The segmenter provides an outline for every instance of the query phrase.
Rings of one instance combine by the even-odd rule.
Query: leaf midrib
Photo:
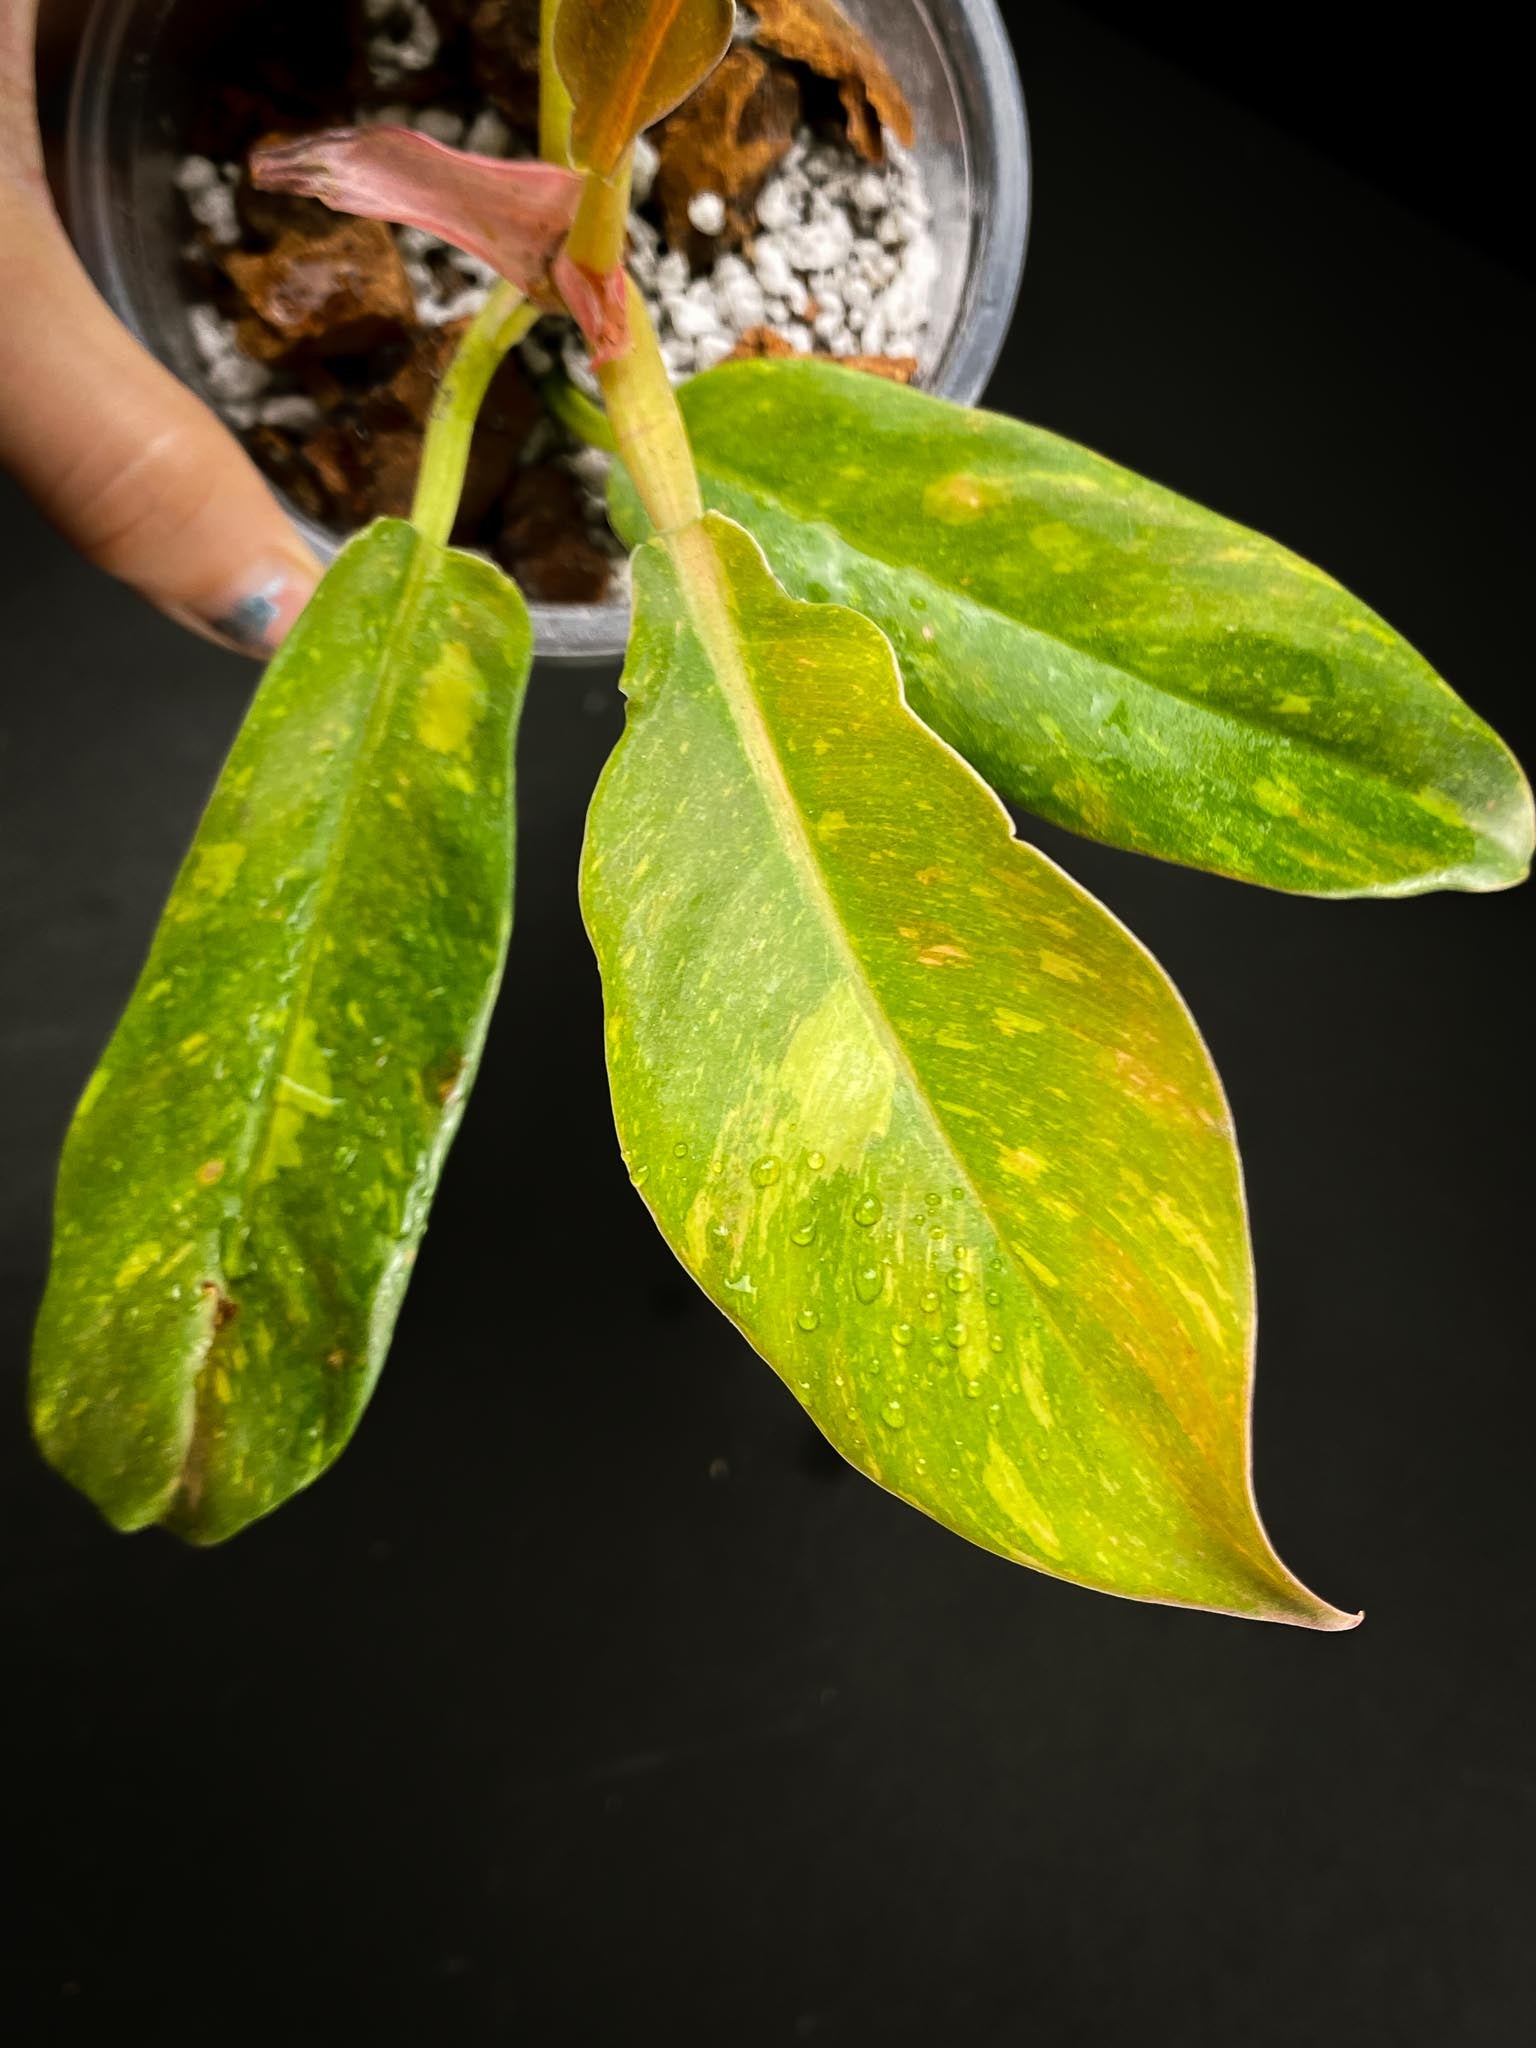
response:
[[[664,538],[702,645],[722,683],[721,693],[749,759],[783,800],[767,807],[781,821],[779,837],[792,863],[802,874],[834,951],[842,963],[859,1002],[898,1071],[904,1075],[954,1164],[956,1179],[967,1189],[996,1241],[1086,1383],[1097,1377],[1042,1290],[1019,1274],[1010,1241],[965,1159],[958,1151],[928,1087],[919,1076],[899,1032],[871,982],[864,962],[847,938],[835,898],[817,860],[814,845],[775,746],[740,647],[722,567],[706,522],[697,522]],[[1212,1477],[1216,1499],[1241,1513],[1241,1503],[1230,1501],[1220,1468],[1183,1432]],[[1251,1568],[1240,1520],[1232,1529],[1237,1557]],[[980,777],[977,784],[997,805],[1000,826],[1012,836],[1011,820]],[[1245,1470],[1245,1492],[1249,1514],[1254,1514],[1251,1481]],[[1245,1347],[1244,1371],[1251,1375],[1251,1341]],[[687,566],[697,546],[706,561]],[[1168,1405],[1155,1383],[1147,1380],[1154,1397]],[[748,704],[753,709],[750,722],[743,714]],[[955,761],[973,776],[958,755]]]
[[[1361,764],[1341,748],[1312,737],[1303,737],[1258,715],[1246,715],[1197,695],[1141,676],[1054,631],[1030,623],[971,592],[962,591],[925,568],[893,557],[861,538],[855,540],[825,514],[807,515],[711,454],[706,470],[741,492],[752,503],[790,522],[828,534],[841,548],[941,594],[947,601],[966,607],[979,616],[1063,650],[1066,655],[1092,661],[1101,670],[1139,693],[1166,697],[1212,720],[1243,733],[1259,733],[1300,753],[1345,768],[1360,780],[1386,787],[1400,798],[1413,799],[1404,780]],[[1453,706],[1465,708],[1448,683],[1425,663],[1428,678]],[[1476,846],[1486,838],[1469,819],[1462,825]],[[1483,743],[1492,731],[1476,730],[1465,737]],[[1456,874],[1460,864],[1435,874]],[[1468,715],[1480,729],[1481,723],[1468,708]]]
[[[241,1191],[240,1211],[221,1247],[220,1290],[228,1286],[228,1273],[250,1239],[249,1207],[251,1175],[259,1170],[272,1144],[275,1090],[285,1075],[309,1006],[320,955],[318,941],[346,863],[336,858],[353,833],[364,787],[360,767],[374,757],[390,722],[408,666],[400,661],[433,569],[445,558],[420,535],[412,532],[413,551],[402,580],[381,651],[377,685],[349,756],[340,801],[333,807],[330,827],[311,843],[321,848],[320,883],[310,901],[305,931],[298,950],[299,964],[284,1025],[265,1066],[260,1092],[246,1121],[238,1181]],[[207,1383],[220,1332],[211,1331],[193,1375],[194,1421],[183,1456],[174,1499],[179,1499],[204,1445]]]
[[[592,133],[593,153],[600,158],[621,154],[633,133],[640,106],[682,5],[682,0],[652,0],[650,45],[641,62],[630,62],[612,97],[600,111],[601,118],[593,123]],[[599,175],[611,175],[611,169]]]

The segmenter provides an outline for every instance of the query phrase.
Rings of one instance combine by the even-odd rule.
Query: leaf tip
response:
[[[1261,1599],[1242,1610],[1257,1620],[1324,1633],[1348,1633],[1359,1627],[1364,1619],[1363,1611],[1352,1612],[1338,1608],[1314,1592],[1290,1571],[1266,1542],[1267,1555],[1260,1581]]]
[[[1280,1624],[1305,1628],[1318,1633],[1348,1633],[1358,1628],[1364,1621],[1364,1611],[1351,1612],[1336,1608],[1304,1588],[1298,1586],[1295,1596],[1285,1604],[1260,1617]]]
[[[1517,886],[1529,879],[1536,842],[1536,811],[1531,786],[1518,760],[1497,735],[1483,729],[1490,754],[1476,783],[1452,789],[1431,785],[1418,791],[1418,801],[1432,814],[1460,827],[1470,842],[1463,857],[1433,871],[1416,875],[1399,889],[1382,893],[1419,894],[1441,889],[1490,894]]]
[[[116,1470],[101,1458],[99,1447],[74,1430],[56,1425],[36,1399],[31,1405],[31,1431],[35,1448],[46,1465],[75,1492],[88,1502],[115,1533],[130,1536],[154,1525],[164,1511],[168,1493],[160,1475],[155,1472],[144,1473],[135,1466]]]
[[[1501,799],[1492,800],[1477,827],[1477,851],[1463,886],[1473,890],[1489,892],[1517,886],[1528,879],[1536,846],[1536,810],[1529,781],[1511,755],[1512,778]]]

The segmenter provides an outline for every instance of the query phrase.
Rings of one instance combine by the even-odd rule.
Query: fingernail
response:
[[[200,615],[181,610],[178,615],[196,630],[233,651],[262,658],[273,655],[308,602],[319,579],[318,567],[308,562],[291,559],[260,564],[231,599],[214,613]]]

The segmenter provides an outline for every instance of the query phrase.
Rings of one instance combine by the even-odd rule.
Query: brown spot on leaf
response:
[[[451,1101],[457,1089],[465,1067],[465,1057],[461,1052],[449,1055],[441,1062],[426,1069],[423,1074],[423,1090],[428,1100],[444,1108]]]
[[[224,1160],[218,1159],[209,1159],[198,1169],[196,1178],[202,1185],[209,1186],[216,1184],[223,1176],[226,1169]]]
[[[213,1304],[213,1329],[216,1336],[238,1316],[238,1304],[226,1295],[216,1281],[205,1281],[201,1287],[201,1292],[205,1298],[211,1297]]]

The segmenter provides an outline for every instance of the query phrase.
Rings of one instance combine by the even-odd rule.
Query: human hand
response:
[[[247,456],[217,418],[129,335],[96,292],[69,243],[48,191],[37,121],[34,48],[38,0],[0,0],[0,248],[5,251],[10,313],[0,325],[0,460],[55,525],[88,559],[133,587],[177,621],[241,651],[264,657],[274,651],[315,586],[320,571]]]

